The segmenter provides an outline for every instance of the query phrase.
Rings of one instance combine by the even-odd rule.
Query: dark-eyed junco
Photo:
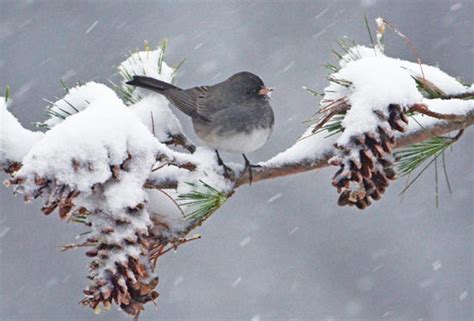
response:
[[[257,76],[249,72],[239,72],[222,82],[211,86],[201,86],[183,90],[171,84],[153,78],[142,76],[135,76],[127,84],[152,90],[163,95],[179,109],[192,118],[193,125],[197,136],[209,146],[215,149],[219,163],[226,171],[230,169],[222,163],[218,150],[242,154],[244,158],[246,167],[249,171],[251,181],[251,165],[245,154],[261,147],[268,139],[272,131],[274,123],[274,114],[269,102],[269,94],[273,89],[264,86],[263,81]]]

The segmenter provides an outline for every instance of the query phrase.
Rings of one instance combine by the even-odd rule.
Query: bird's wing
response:
[[[232,95],[229,95],[228,90],[222,90],[222,84],[218,84],[216,85],[207,87],[203,87],[199,88],[200,94],[197,99],[197,107],[196,111],[200,118],[206,120],[209,122],[213,122],[217,114],[225,109],[232,107],[236,104],[235,99]]]
[[[207,120],[204,116],[199,114],[199,103],[203,96],[205,96],[208,91],[209,86],[201,86],[183,90],[179,89],[173,90],[168,90],[166,93],[166,97],[169,98],[174,105],[183,112],[193,118],[198,118],[205,121]]]

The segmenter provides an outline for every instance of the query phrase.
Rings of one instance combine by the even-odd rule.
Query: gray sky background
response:
[[[159,264],[159,313],[150,303],[141,320],[247,320],[255,321],[278,320],[368,321],[389,320],[435,320],[444,321],[473,320],[473,292],[473,130],[468,129],[462,140],[447,154],[448,168],[454,193],[449,195],[444,180],[440,179],[441,205],[436,209],[434,198],[434,173],[432,169],[418,181],[402,202],[398,194],[405,183],[401,180],[390,187],[384,198],[365,211],[336,207],[337,194],[329,182],[335,168],[270,181],[243,188],[199,230],[204,238],[182,247],[174,254],[167,255]],[[155,45],[164,37],[169,38],[168,63],[175,64],[183,58],[188,59],[178,76],[179,85],[184,87],[219,82],[238,70],[248,70],[259,74],[267,84],[276,88],[272,96],[276,117],[275,131],[268,144],[250,156],[253,161],[264,160],[289,146],[304,130],[303,121],[314,112],[317,102],[300,88],[304,85],[320,91],[326,86],[324,63],[334,62],[329,50],[337,47],[336,40],[345,35],[361,43],[369,42],[363,19],[364,11],[371,20],[381,15],[396,25],[412,39],[425,63],[438,65],[444,70],[469,82],[473,81],[474,1],[384,1],[380,0],[332,1],[0,1],[0,86],[11,85],[14,101],[11,111],[26,125],[43,119],[44,99],[62,95],[60,78],[70,84],[92,80],[107,83],[108,78],[117,79],[115,68],[130,50],[142,46],[144,39]],[[115,309],[97,316],[77,303],[86,284],[87,259],[81,250],[59,253],[57,246],[74,241],[74,236],[83,231],[81,227],[61,222],[56,216],[44,217],[37,202],[27,206],[6,188],[0,188],[0,321],[129,320]],[[401,58],[414,59],[402,40],[388,31],[386,39],[387,54]],[[191,132],[190,121],[180,115],[186,130]],[[224,155],[224,159],[234,159],[233,155]]]

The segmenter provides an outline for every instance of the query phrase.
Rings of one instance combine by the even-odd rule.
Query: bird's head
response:
[[[234,88],[242,95],[249,97],[255,98],[268,99],[270,95],[274,88],[266,87],[261,79],[256,75],[252,73],[244,71],[239,73],[235,74],[228,79],[232,86]]]

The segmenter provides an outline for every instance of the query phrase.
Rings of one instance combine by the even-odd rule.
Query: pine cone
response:
[[[360,135],[351,137],[350,142],[345,145],[335,145],[337,153],[329,162],[332,165],[339,166],[339,170],[335,174],[332,180],[332,184],[340,194],[338,201],[338,205],[343,206],[347,205],[352,206],[354,205],[360,209],[370,206],[372,200],[379,200],[382,196],[389,184],[389,181],[396,179],[396,173],[393,163],[392,150],[395,145],[394,131],[404,132],[407,129],[408,119],[403,108],[400,105],[392,104],[387,107],[386,113],[379,111],[374,111],[381,122],[374,132],[367,132]]]
[[[98,218],[91,220],[97,231],[95,238],[99,241],[97,245],[85,254],[94,258],[91,263],[88,277],[91,281],[88,287],[84,292],[85,297],[80,303],[90,306],[96,313],[100,312],[100,303],[107,311],[113,302],[130,315],[135,316],[144,309],[144,304],[157,298],[159,294],[154,290],[158,284],[158,278],[153,273],[153,268],[149,255],[150,244],[148,240],[149,236],[149,228],[141,229],[130,223],[134,220],[146,220],[148,214],[142,203],[138,204],[135,208],[127,210],[123,219],[109,219],[118,215],[110,216],[100,212],[93,213]]]

